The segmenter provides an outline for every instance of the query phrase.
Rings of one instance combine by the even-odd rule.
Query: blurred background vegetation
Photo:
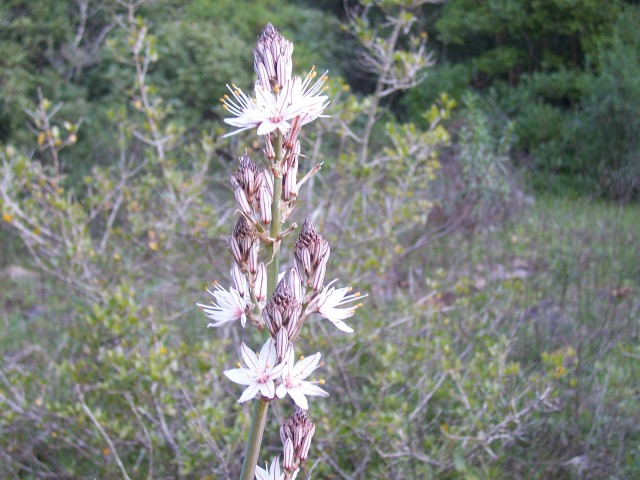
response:
[[[309,215],[333,244],[328,274],[371,294],[354,319],[355,336],[335,335],[320,322],[311,322],[304,341],[309,351],[322,350],[329,399],[312,404],[310,416],[318,425],[310,460],[301,478],[356,479],[414,478],[631,479],[640,477],[640,113],[640,4],[631,0],[453,0],[433,3],[415,0],[262,0],[244,3],[227,0],[4,0],[0,5],[0,205],[2,337],[0,341],[0,478],[237,478],[248,422],[247,408],[236,404],[237,390],[220,373],[235,361],[239,330],[205,330],[206,318],[193,305],[207,297],[202,287],[213,280],[228,284],[230,263],[226,243],[233,224],[233,196],[227,180],[245,149],[258,161],[262,145],[248,134],[220,141],[226,130],[219,101],[229,83],[251,90],[253,43],[268,21],[295,43],[294,70],[302,75],[313,65],[329,72],[330,116],[304,131],[305,166],[324,161],[322,171],[302,194],[296,222]],[[278,432],[268,430],[263,455],[278,452]],[[390,60],[387,70],[370,68],[372,51]],[[427,54],[412,78],[411,67],[425,41]],[[380,82],[404,75],[412,80],[406,84]],[[276,406],[272,419],[289,414]]]

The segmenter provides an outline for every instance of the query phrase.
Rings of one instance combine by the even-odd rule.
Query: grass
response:
[[[621,207],[611,204],[560,198],[542,198],[533,206],[516,214],[503,226],[489,228],[472,235],[455,235],[434,246],[428,261],[432,269],[441,267],[447,272],[450,290],[465,282],[475,291],[475,297],[489,296],[493,299],[483,304],[483,308],[502,319],[502,329],[514,332],[510,357],[532,368],[541,363],[544,353],[575,351],[575,363],[565,367],[573,369],[559,395],[556,412],[541,419],[526,441],[509,448],[503,471],[505,475],[518,478],[638,478],[640,471],[640,363],[639,357],[640,321],[640,205]],[[515,280],[519,288],[504,289]]]

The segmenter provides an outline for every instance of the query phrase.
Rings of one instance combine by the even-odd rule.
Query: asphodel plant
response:
[[[213,297],[211,304],[197,304],[211,320],[209,327],[257,328],[262,334],[263,344],[255,347],[242,342],[238,347],[242,362],[241,366],[223,372],[230,380],[245,387],[237,402],[253,402],[253,411],[240,480],[290,480],[296,477],[303,462],[307,460],[315,427],[308,415],[308,397],[321,397],[330,394],[309,378],[320,365],[321,353],[302,356],[295,345],[306,321],[315,314],[329,321],[346,334],[354,331],[343,320],[353,316],[362,296],[348,288],[335,288],[336,279],[325,284],[325,275],[330,252],[329,244],[308,219],[304,220],[286,268],[281,272],[281,242],[295,235],[296,224],[288,221],[295,207],[300,189],[307,180],[319,171],[321,165],[314,165],[302,176],[298,173],[301,154],[299,137],[304,126],[322,116],[329,100],[325,93],[326,73],[319,76],[313,67],[304,78],[293,75],[292,55],[294,46],[271,25],[267,25],[254,50],[254,68],[257,77],[252,95],[248,95],[233,84],[227,86],[230,93],[220,100],[230,115],[224,122],[236,129],[225,136],[252,129],[265,141],[261,168],[247,154],[240,156],[237,171],[230,177],[237,203],[237,221],[229,238],[229,248],[232,258],[231,277],[234,285],[227,290],[216,284],[209,292]],[[269,404],[287,397],[293,401],[295,410],[279,429],[282,442],[282,463],[279,455],[263,468],[257,466]]]

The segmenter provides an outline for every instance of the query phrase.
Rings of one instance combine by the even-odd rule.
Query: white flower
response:
[[[217,327],[240,319],[243,329],[246,323],[246,308],[248,304],[248,298],[240,294],[236,289],[232,287],[227,291],[219,285],[215,285],[213,292],[207,288],[207,292],[215,298],[216,302],[213,305],[195,304],[203,310],[207,317],[215,321],[215,323],[209,323],[206,327]]]
[[[266,88],[258,82],[254,85],[255,98],[251,98],[234,85],[226,85],[233,97],[226,95],[221,99],[224,106],[234,117],[224,119],[224,123],[238,128],[223,137],[227,137],[248,129],[257,128],[257,135],[266,135],[278,129],[282,134],[287,132],[291,126],[290,121],[299,116],[303,125],[312,121],[321,116],[328,103],[328,96],[321,95],[323,83],[326,79],[325,74],[311,86],[311,82],[317,73],[312,69],[303,82],[299,76],[288,80],[281,90],[276,93]]]
[[[290,128],[289,121],[300,113],[291,108],[290,95],[290,87],[276,94],[266,89],[261,84],[255,83],[255,99],[248,96],[238,88],[227,86],[234,98],[233,99],[226,95],[222,99],[224,106],[234,117],[224,119],[224,123],[239,128],[223,136],[227,137],[252,128],[258,128],[257,135],[264,135],[272,132],[277,129],[284,133]]]
[[[312,382],[305,380],[311,373],[317,369],[322,355],[319,353],[301,360],[294,365],[295,360],[293,347],[289,347],[287,357],[282,375],[282,382],[277,388],[276,393],[279,398],[283,398],[287,393],[293,399],[297,406],[304,410],[308,410],[308,403],[305,395],[314,396],[328,396],[329,394]]]
[[[292,93],[292,103],[303,105],[302,125],[309,123],[319,117],[323,116],[322,113],[328,104],[328,96],[319,94],[324,90],[324,83],[327,79],[328,70],[313,84],[310,82],[318,75],[314,66],[306,76],[305,80],[301,82],[299,76],[294,79],[299,81],[294,83],[294,87]]]
[[[351,287],[337,289],[331,286],[338,280],[336,279],[331,282],[322,289],[311,301],[307,307],[305,314],[309,314],[317,312],[330,321],[340,330],[347,333],[354,333],[353,329],[342,321],[354,315],[355,311],[361,304],[354,305],[346,308],[337,308],[364,297],[358,292],[349,295]]]
[[[229,370],[223,372],[230,380],[241,385],[248,385],[238,401],[239,404],[255,397],[259,393],[266,398],[271,399],[275,397],[275,387],[274,380],[281,376],[284,366],[283,364],[277,364],[277,357],[273,339],[269,338],[261,349],[258,356],[243,343],[241,345],[241,352],[246,368],[243,367]]]
[[[285,473],[281,471],[278,457],[273,459],[270,469],[266,461],[265,464],[266,469],[262,469],[261,467],[257,466],[255,472],[256,480],[285,480]],[[289,478],[290,480],[294,480],[297,476],[299,469],[296,469],[293,473]]]

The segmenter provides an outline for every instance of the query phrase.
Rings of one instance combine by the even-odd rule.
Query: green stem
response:
[[[241,480],[254,480],[255,476],[255,469],[259,459],[259,454],[266,422],[267,413],[269,404],[260,400],[254,400],[253,411],[249,436],[240,477]]]
[[[279,252],[280,241],[278,238],[281,232],[281,214],[282,180],[283,158],[282,144],[283,140],[281,134],[277,134],[274,139],[274,144],[275,158],[273,163],[272,170],[274,177],[274,187],[272,207],[272,216],[270,236],[273,240],[266,248],[268,257],[270,262],[267,267],[268,288],[267,293],[267,298],[269,298],[277,286],[280,264],[280,250]]]
[[[274,139],[275,158],[272,167],[274,178],[274,187],[272,207],[272,218],[270,236],[274,241],[266,246],[268,260],[267,269],[267,299],[271,296],[276,287],[279,271],[280,259],[279,242],[278,237],[281,232],[281,222],[282,172],[283,155],[282,146],[282,134],[277,134]],[[254,480],[255,470],[257,464],[265,426],[268,407],[268,403],[255,399],[254,404],[249,436],[242,467],[240,480]],[[269,331],[265,329],[263,333]]]

